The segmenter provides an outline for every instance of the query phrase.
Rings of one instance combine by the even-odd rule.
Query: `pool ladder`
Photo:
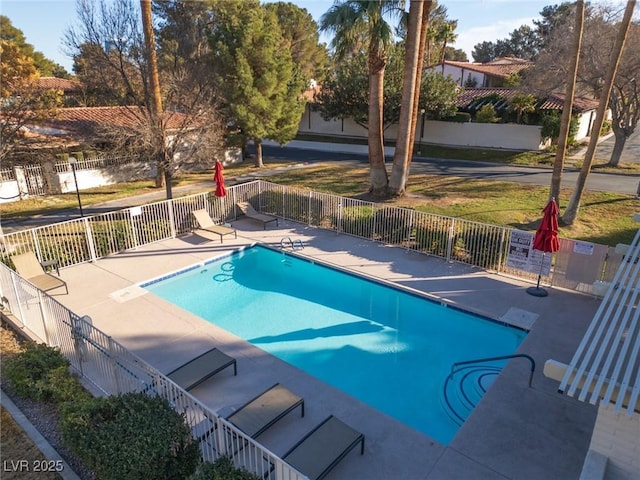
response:
[[[281,250],[283,250],[288,247],[292,250],[300,249],[304,249],[304,245],[302,241],[299,239],[293,240],[289,237],[283,237],[280,242]]]

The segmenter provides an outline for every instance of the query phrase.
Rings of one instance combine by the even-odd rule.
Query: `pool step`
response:
[[[461,426],[471,413],[480,401],[495,379],[502,370],[502,366],[487,364],[478,365],[472,364],[460,368],[451,375],[448,376],[444,383],[441,398],[441,403],[443,408],[449,417],[456,425]]]

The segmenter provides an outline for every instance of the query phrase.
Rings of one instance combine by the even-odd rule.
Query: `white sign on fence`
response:
[[[533,249],[533,244],[534,234],[516,230],[511,232],[508,254],[506,263],[507,267],[547,276],[550,274],[552,254],[543,254],[543,252]]]

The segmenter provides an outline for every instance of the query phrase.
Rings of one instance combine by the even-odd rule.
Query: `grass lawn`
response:
[[[407,195],[402,198],[384,201],[385,204],[405,207],[436,214],[496,225],[507,226],[530,231],[535,230],[548,195],[548,186],[544,187],[507,182],[493,182],[455,177],[435,176],[414,173],[410,178]],[[560,235],[569,238],[613,246],[619,243],[629,243],[640,225],[633,222],[633,215],[640,212],[640,205],[634,196],[599,192],[586,192],[583,198],[577,223],[570,227],[561,226]],[[266,180],[284,185],[373,201],[366,193],[369,185],[369,168],[364,164],[360,167],[318,163],[299,169],[288,168],[269,176]],[[2,218],[23,217],[77,207],[77,200],[75,193],[35,198],[1,205]],[[110,200],[152,192],[164,192],[164,188],[155,188],[151,180],[119,184],[81,191],[83,206],[95,205]],[[174,187],[186,186],[212,180],[214,171],[197,174],[182,175],[174,181]],[[225,167],[225,176],[231,184],[236,176],[257,172],[251,161]],[[570,189],[564,189],[559,200],[560,209],[562,214],[571,193]],[[290,163],[277,163],[265,157],[265,169],[293,165]]]

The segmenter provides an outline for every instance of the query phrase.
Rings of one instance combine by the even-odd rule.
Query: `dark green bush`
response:
[[[447,257],[447,250],[450,224],[445,218],[440,221],[430,221],[421,223],[416,226],[415,233],[416,248],[423,252],[441,257]]]
[[[200,460],[200,451],[183,416],[172,409],[167,401],[158,397],[150,397],[141,393],[131,393],[103,398],[93,398],[86,402],[65,405],[62,411],[61,429],[63,440],[73,451],[102,480],[182,480],[193,474]]]
[[[89,393],[75,376],[70,373],[68,367],[59,367],[52,370],[47,374],[46,381],[49,390],[51,394],[51,398],[55,403],[60,404],[70,401],[76,402],[88,400],[92,397]]]
[[[376,233],[375,238],[387,243],[395,245],[401,245],[410,238],[410,230],[407,218],[400,210],[392,208],[382,208],[375,211],[375,223]]]
[[[189,480],[257,480],[259,477],[243,469],[236,468],[229,457],[221,457],[214,462],[215,463],[206,462],[199,465],[195,473],[191,476]]]
[[[50,383],[52,372],[57,371],[53,375],[57,377],[61,374],[59,369],[64,370],[70,376],[68,369],[69,363],[57,348],[50,347],[45,344],[27,343],[24,351],[5,360],[4,373],[14,391],[20,396],[37,400],[49,400],[54,397],[59,398],[61,392],[55,390],[56,386]]]
[[[366,238],[372,238],[373,234],[374,216],[374,211],[372,207],[368,206],[358,206],[354,207],[346,207],[342,208],[342,216],[333,220],[335,225],[338,225],[342,232],[359,236]]]
[[[481,232],[470,230],[457,233],[455,237],[452,252],[452,259],[489,269],[497,269],[502,261],[501,254],[495,234],[491,232]]]

